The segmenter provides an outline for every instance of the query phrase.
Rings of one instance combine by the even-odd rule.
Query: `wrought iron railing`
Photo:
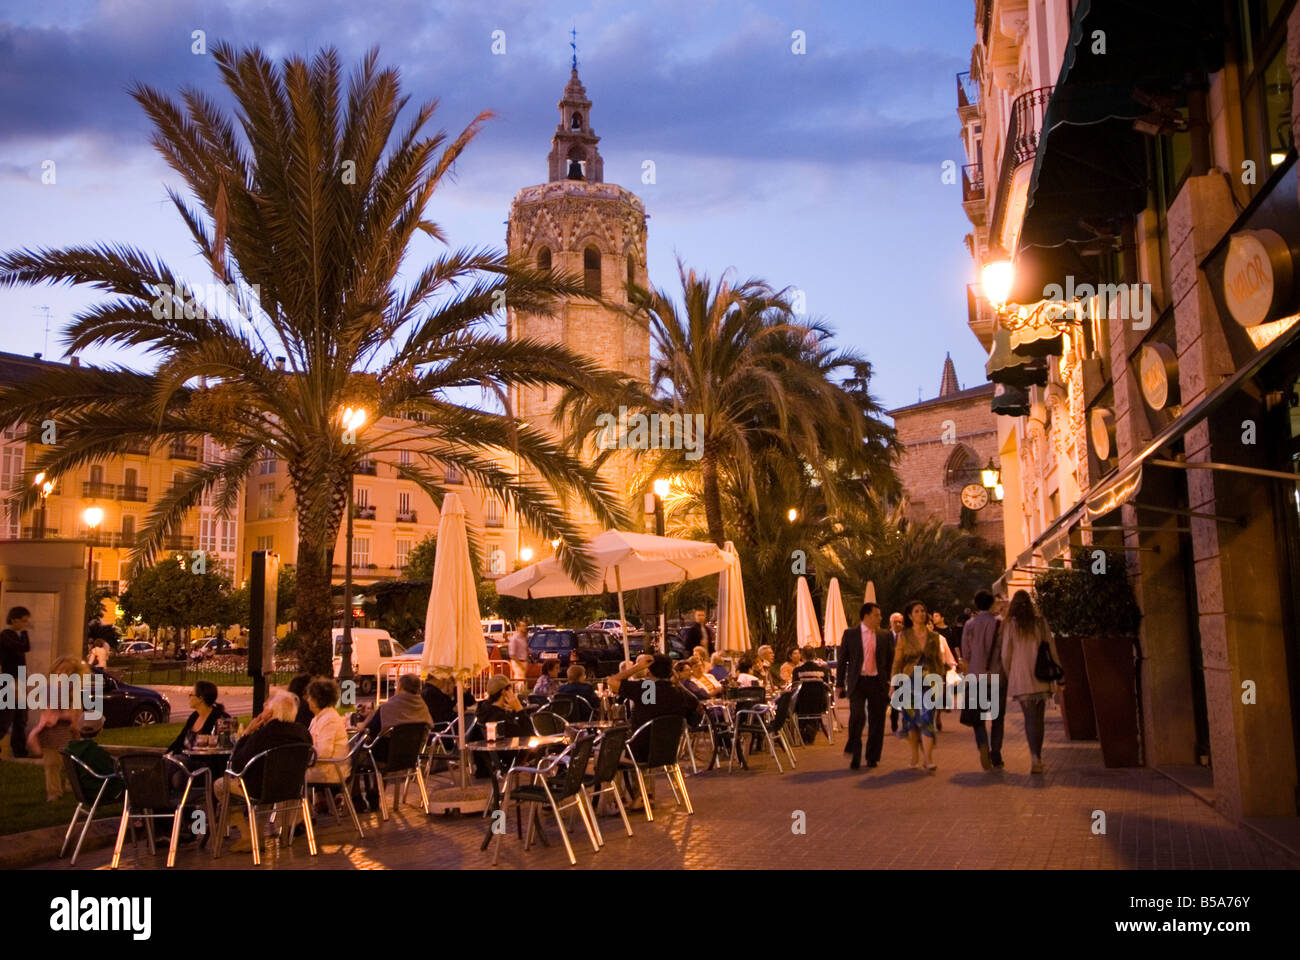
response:
[[[1012,105],[1006,140],[1003,149],[995,209],[990,230],[990,237],[998,237],[1002,231],[1009,199],[1010,188],[1016,172],[1022,165],[1033,161],[1036,155],[1045,113],[1053,88],[1045,86],[1027,92],[1016,98]]]
[[[963,165],[962,177],[963,202],[981,201],[985,198],[985,187],[982,162]]]

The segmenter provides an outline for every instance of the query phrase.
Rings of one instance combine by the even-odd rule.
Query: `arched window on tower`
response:
[[[578,180],[585,180],[585,157],[583,152],[580,147],[574,146],[569,152],[567,157],[568,167],[566,175],[567,179]]]
[[[582,128],[582,117],[580,113],[575,112],[572,116],[571,121],[571,129],[577,130]]]
[[[552,268],[552,257],[551,252],[548,247],[543,247],[539,252],[537,256],[537,266],[538,270],[549,273]]]
[[[584,278],[584,288],[587,293],[598,296],[602,294],[601,272],[601,259],[600,252],[594,247],[587,247],[583,254]]]
[[[944,487],[961,487],[979,480],[978,464],[973,454],[968,447],[963,444],[958,446],[949,457],[945,468]]]

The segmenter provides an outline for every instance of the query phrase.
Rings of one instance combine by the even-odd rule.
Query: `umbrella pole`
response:
[[[456,693],[458,724],[458,747],[461,776],[461,789],[468,789],[468,773],[467,766],[468,754],[466,749],[465,732],[465,719],[463,697],[463,686],[461,677],[457,672],[456,681]]]
[[[630,661],[630,646],[628,634],[628,627],[625,613],[623,592],[621,585],[621,575],[618,567],[615,566],[616,585],[618,593],[619,612],[623,644],[626,661]]]

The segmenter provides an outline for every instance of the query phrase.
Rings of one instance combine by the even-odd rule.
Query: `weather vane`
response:
[[[576,37],[577,35],[576,26],[571,31],[571,36],[572,38],[570,44],[573,52],[572,57],[572,68],[576,71],[578,64],[576,53]]]

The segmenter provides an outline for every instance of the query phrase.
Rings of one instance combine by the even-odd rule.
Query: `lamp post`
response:
[[[103,519],[104,511],[100,507],[91,505],[83,513],[83,521],[90,532],[88,539],[87,592],[88,598],[93,591],[93,551],[96,531]],[[85,618],[83,610],[83,620],[85,621],[83,629],[83,650],[88,646],[90,622]]]
[[[999,246],[995,246],[989,250],[981,272],[981,286],[984,296],[995,309],[1002,309],[1008,301],[1014,280],[1014,265],[1008,254]]]
[[[54,487],[53,481],[47,481],[45,472],[40,472],[33,478],[33,484],[40,488],[40,504],[38,514],[38,520],[34,532],[34,539],[43,539],[45,535],[46,519],[46,501]]]
[[[354,680],[354,672],[352,662],[352,587],[354,488],[355,477],[349,457],[347,482],[344,593],[344,619],[342,640],[340,653],[341,659],[339,678],[340,683]],[[363,426],[366,420],[365,409],[348,407],[341,413],[342,437],[344,444],[355,444],[355,433]]]
[[[671,481],[665,478],[657,478],[653,484],[654,530],[656,536],[665,536],[665,501],[671,490]],[[663,652],[668,653],[666,640],[665,613],[663,606],[663,587],[657,584],[654,588],[654,605],[656,630]]]

